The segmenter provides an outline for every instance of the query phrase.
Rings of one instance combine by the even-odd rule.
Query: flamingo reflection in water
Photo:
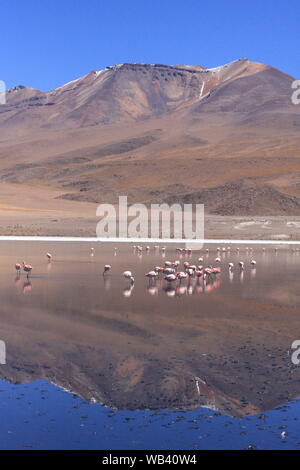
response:
[[[28,278],[28,280],[24,282],[23,287],[23,294],[26,294],[32,291],[32,284],[30,280]]]
[[[147,292],[152,296],[158,296],[159,292],[159,290],[158,286],[154,285],[149,285],[147,288]]]
[[[123,296],[127,298],[130,297],[134,288],[134,284],[131,284],[131,285],[124,288],[123,291]]]
[[[21,268],[21,264],[17,263],[16,262],[15,267],[17,274],[15,280],[15,284],[19,284],[20,282]]]
[[[25,263],[23,260],[23,264],[22,262],[24,272],[28,273],[27,274],[27,278],[29,278],[29,274],[30,274],[33,268],[32,265],[26,264]]]

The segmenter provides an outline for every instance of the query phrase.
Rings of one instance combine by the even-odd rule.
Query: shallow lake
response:
[[[280,247],[277,252],[271,245],[240,246],[239,253],[232,243],[230,250],[220,254],[221,262],[216,264],[217,246],[211,245],[190,255],[177,253],[174,246],[168,246],[165,253],[152,247],[140,254],[129,245],[117,245],[117,250],[109,243],[92,243],[0,242],[0,339],[6,343],[6,365],[0,365],[0,395],[1,431],[0,448],[146,448],[246,448],[249,444],[261,448],[296,448],[300,439],[297,435],[299,412],[300,367],[291,362],[291,343],[300,338],[300,294],[299,290],[300,252],[291,247]],[[201,278],[169,284],[161,278],[150,283],[144,274],[155,267],[177,259],[181,262],[220,266],[221,273],[205,281]],[[30,276],[16,274],[14,264],[23,260],[34,267]],[[124,270],[131,270],[136,280],[133,285],[121,276]],[[103,277],[104,264],[110,264],[112,269]],[[242,272],[237,265],[240,260],[246,264]],[[53,254],[51,263],[46,258],[46,252]],[[249,262],[254,258],[258,264],[253,268]],[[228,262],[235,263],[232,272],[228,268]],[[90,249],[93,245],[95,252],[92,257]],[[197,262],[202,255],[204,262]]]

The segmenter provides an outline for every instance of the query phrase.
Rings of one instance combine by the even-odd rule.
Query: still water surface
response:
[[[1,321],[0,338],[6,342],[8,364],[0,366],[1,388],[0,398],[1,422],[0,448],[157,448],[242,448],[252,444],[261,448],[297,448],[298,401],[282,406],[298,397],[300,388],[300,369],[291,362],[291,343],[300,337],[299,253],[289,248],[280,248],[276,254],[273,247],[253,246],[253,253],[241,246],[238,254],[232,245],[230,252],[221,255],[221,274],[206,283],[193,279],[169,286],[162,279],[150,284],[144,273],[168,260],[189,261],[198,265],[198,256],[204,256],[204,265],[216,264],[216,246],[210,245],[208,254],[204,251],[180,257],[174,247],[168,248],[164,257],[162,251],[152,249],[139,256],[129,245],[118,245],[117,252],[111,244],[3,242],[0,246],[0,315]],[[33,265],[32,274],[28,280],[26,275],[16,276],[13,264],[24,261]],[[133,286],[121,276],[124,270],[131,270],[136,280]],[[102,275],[104,264],[110,264],[112,268],[106,277]],[[245,261],[245,270],[241,273],[237,265],[240,260]],[[53,254],[52,263],[47,262],[46,251]],[[228,271],[228,261],[235,264],[233,272]],[[256,268],[251,268],[250,261],[253,257],[257,262]],[[95,254],[91,257],[90,246],[95,246]]]

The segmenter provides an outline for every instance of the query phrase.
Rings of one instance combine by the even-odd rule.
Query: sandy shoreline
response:
[[[87,214],[52,212],[50,214],[46,212],[38,213],[29,212],[25,213],[7,212],[0,210],[0,236],[29,236],[96,237],[96,226],[99,219],[89,213]],[[300,217],[241,217],[219,216],[206,216],[205,221],[205,239],[249,239],[253,240],[300,241]]]
[[[0,183],[0,235],[5,236],[57,236],[90,237],[96,236],[96,226],[99,219],[96,215],[98,204],[94,203],[59,199],[63,190],[37,185],[24,187],[23,185],[10,183]],[[228,216],[205,215],[205,229],[204,234],[206,239],[215,239],[222,238],[227,239],[280,240],[284,241],[300,240],[300,216],[289,215],[283,216]]]

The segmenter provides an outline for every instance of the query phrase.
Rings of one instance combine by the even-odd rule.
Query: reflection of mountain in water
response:
[[[161,261],[160,255],[153,254],[137,260],[131,251],[120,249],[113,262],[112,272],[107,279],[103,279],[101,267],[111,258],[109,248],[97,251],[94,260],[90,260],[89,247],[77,243],[76,248],[71,245],[47,246],[55,255],[50,272],[47,261],[41,260],[41,247],[36,245],[29,248],[21,244],[15,247],[13,256],[7,255],[5,246],[0,247],[2,263],[0,267],[1,323],[0,337],[7,343],[7,365],[0,367],[0,377],[14,383],[30,382],[37,379],[44,379],[90,400],[121,409],[161,409],[194,408],[205,406],[236,416],[268,410],[299,395],[300,383],[300,368],[293,366],[287,353],[297,334],[299,322],[299,307],[289,301],[291,292],[297,292],[298,258],[285,252],[275,257],[267,253],[259,259],[256,276],[252,276],[247,263],[243,280],[239,278],[239,272],[235,271],[233,279],[229,277],[227,265],[233,254],[221,262],[221,276],[208,284],[214,289],[198,291],[194,286],[193,295],[188,295],[188,283],[168,288],[162,279],[150,288],[143,274]],[[22,260],[24,251],[31,254],[25,257],[35,266],[29,282],[23,275],[17,284],[12,269],[16,258]],[[127,268],[134,272],[136,281],[133,289],[128,287],[121,274]],[[184,295],[176,294],[177,289],[183,289]],[[124,290],[132,294],[124,296]],[[176,292],[170,296],[164,292]],[[246,255],[238,254],[245,260]]]
[[[24,311],[24,316],[18,319],[18,325],[5,324],[8,357],[6,366],[1,366],[0,373],[2,378],[17,384],[42,378],[92,401],[123,409],[193,408],[204,406],[234,415],[257,413],[275,407],[280,403],[298,395],[299,385],[299,370],[292,367],[280,348],[272,349],[249,341],[247,345],[236,347],[230,344],[233,326],[229,323],[220,336],[219,341],[229,335],[223,354],[217,345],[218,352],[211,354],[202,353],[201,340],[208,342],[204,324],[202,333],[192,330],[192,325],[186,324],[185,328],[173,326],[168,328],[168,339],[165,335],[163,318],[160,332],[138,326],[134,318],[120,319],[118,314],[99,314],[96,319],[84,318],[73,320],[69,314],[63,319],[50,312]],[[237,327],[236,340],[241,333]],[[216,339],[214,333],[211,338],[212,344]],[[273,321],[278,319],[275,309]],[[37,317],[44,317],[41,322]]]

